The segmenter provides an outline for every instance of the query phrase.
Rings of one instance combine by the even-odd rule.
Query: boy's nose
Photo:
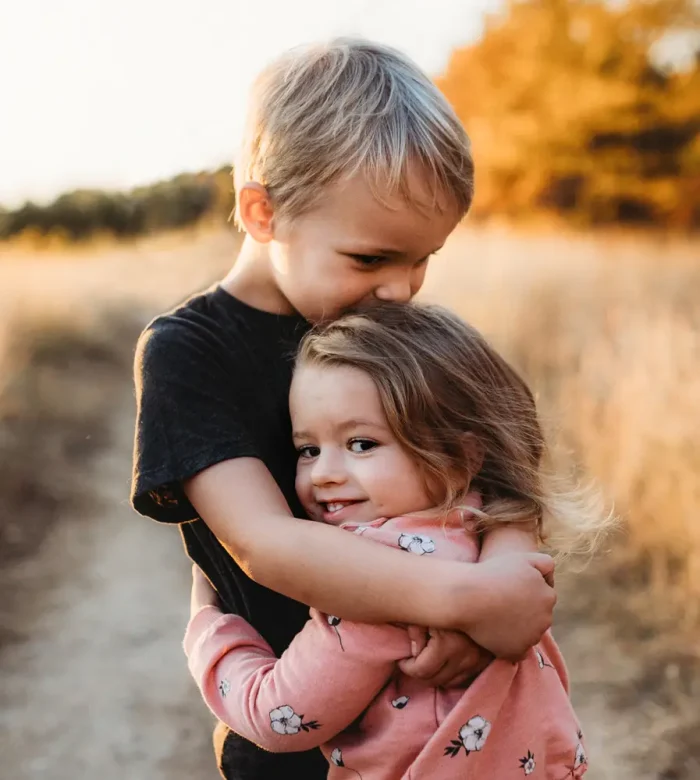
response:
[[[377,287],[375,291],[375,297],[379,300],[387,302],[404,303],[410,301],[417,290],[414,290],[409,276],[396,278]]]
[[[402,267],[391,269],[391,273],[383,278],[380,284],[375,288],[374,295],[379,300],[388,302],[405,303],[412,299],[420,289],[425,275],[425,264],[415,267]]]

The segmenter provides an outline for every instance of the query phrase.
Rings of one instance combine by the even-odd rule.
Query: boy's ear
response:
[[[273,237],[273,208],[266,188],[256,182],[246,182],[238,193],[238,213],[247,233],[256,241],[260,243],[268,243]]]

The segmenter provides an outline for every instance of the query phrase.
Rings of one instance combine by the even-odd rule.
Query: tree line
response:
[[[6,239],[31,231],[40,235],[57,234],[69,241],[82,241],[100,234],[108,234],[120,239],[192,225],[206,218],[224,221],[232,211],[234,202],[230,169],[222,168],[217,171],[178,175],[174,178],[146,187],[140,187],[127,192],[111,192],[99,190],[78,190],[64,194],[48,205],[44,206],[29,202],[14,211],[0,210],[0,239]]]

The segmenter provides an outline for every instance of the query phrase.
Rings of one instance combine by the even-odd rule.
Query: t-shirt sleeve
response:
[[[182,523],[197,519],[197,512],[183,493],[182,482],[218,462],[239,457],[261,457],[246,427],[245,419],[231,366],[225,367],[206,333],[200,333],[195,326],[185,321],[166,320],[153,322],[140,336],[136,349],[134,372],[137,411],[131,492],[132,506],[140,513],[162,522]]]

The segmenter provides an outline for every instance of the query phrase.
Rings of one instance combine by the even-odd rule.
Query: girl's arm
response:
[[[214,604],[214,591],[196,566],[193,571],[193,613],[184,640],[189,667],[208,705],[217,718],[243,737],[272,752],[298,752],[316,747],[329,740],[356,720],[380,691],[393,672],[396,661],[410,653],[407,631],[395,626],[352,624],[316,612],[279,660],[261,636],[242,617],[223,614]]]
[[[499,657],[516,658],[537,642],[550,625],[556,594],[543,579],[554,570],[551,558],[543,554],[511,555],[476,565],[432,559],[428,555],[416,556],[378,545],[330,525],[293,519],[285,499],[261,460],[240,458],[221,462],[199,473],[183,486],[197,512],[245,572],[260,584],[325,612],[360,622],[375,623],[398,622],[462,630]]]

